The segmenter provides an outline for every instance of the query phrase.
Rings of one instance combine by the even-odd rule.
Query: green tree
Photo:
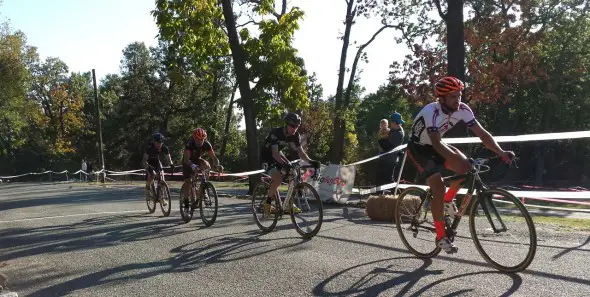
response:
[[[4,160],[0,170],[12,173],[16,173],[18,159],[25,151],[29,151],[27,145],[30,141],[29,124],[39,118],[40,114],[34,103],[26,99],[27,88],[31,80],[31,76],[27,66],[39,59],[35,48],[27,45],[26,37],[21,31],[12,31],[7,23],[1,23],[0,28],[0,148],[0,160]]]
[[[275,120],[284,108],[301,108],[307,105],[305,86],[307,76],[301,70],[302,60],[295,58],[296,51],[291,46],[292,35],[298,27],[297,23],[303,15],[299,9],[291,8],[288,12],[285,2],[279,13],[274,10],[272,1],[244,1],[256,20],[250,20],[258,25],[257,38],[244,27],[238,34],[238,26],[231,0],[213,1],[195,1],[191,0],[177,1],[159,0],[153,13],[157,20],[161,37],[172,42],[177,52],[193,61],[197,68],[206,70],[209,60],[229,55],[230,51],[241,98],[237,102],[244,110],[248,151],[249,169],[256,169],[260,167],[257,136],[257,121]],[[250,181],[251,189],[256,181],[252,177]],[[251,82],[256,84],[253,88],[249,87]],[[264,17],[276,17],[270,19]]]
[[[35,138],[36,144],[44,150],[44,161],[49,168],[58,159],[75,152],[75,144],[77,136],[83,133],[84,121],[82,112],[86,95],[83,89],[77,88],[76,81],[70,79],[67,65],[58,58],[50,57],[43,62],[31,64],[32,83],[28,93],[29,98],[40,106],[44,117],[37,118],[36,124],[43,136]]]

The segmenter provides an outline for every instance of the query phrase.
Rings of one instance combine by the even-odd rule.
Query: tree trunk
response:
[[[249,75],[245,65],[245,59],[243,50],[240,44],[233,12],[232,4],[232,0],[221,0],[223,11],[225,24],[228,32],[228,39],[231,50],[236,77],[239,88],[244,111],[246,130],[247,147],[249,170],[258,170],[261,166],[259,158],[257,135],[256,118],[251,90],[249,83]],[[248,193],[252,193],[256,182],[255,175],[251,175],[249,179],[249,189]]]
[[[448,75],[454,76],[462,80],[465,80],[465,67],[464,63],[465,57],[463,13],[463,0],[448,0],[448,10],[446,19],[447,31],[447,50],[448,62],[447,69]]]
[[[344,156],[344,146],[345,124],[342,112],[346,110],[347,106],[343,106],[343,95],[344,77],[346,73],[346,62],[351,30],[353,24],[356,8],[353,12],[354,0],[349,0],[347,3],[347,9],[345,25],[345,32],[343,38],[343,43],[342,47],[337,88],[335,99],[335,118],[333,122],[334,139],[333,140],[331,146],[330,162],[334,164],[339,164],[342,160]]]
[[[232,90],[233,90],[229,104],[228,103],[228,108],[226,118],[224,133],[220,153],[220,159],[222,162],[224,161],[227,142],[229,137],[229,130],[231,119],[231,117],[233,113],[233,105],[235,97],[235,96],[238,86],[237,81],[233,86]]]

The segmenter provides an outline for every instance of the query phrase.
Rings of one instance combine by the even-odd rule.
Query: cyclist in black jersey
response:
[[[288,159],[282,152],[287,146],[296,151],[300,159],[312,165],[316,168],[320,168],[320,162],[310,159],[302,147],[300,141],[300,136],[298,129],[301,124],[301,118],[297,113],[289,112],[284,119],[286,125],[282,127],[273,128],[266,137],[261,152],[262,163],[266,163],[268,173],[272,178],[272,182],[270,186],[267,199],[264,205],[264,211],[267,214],[273,211],[271,204],[273,194],[279,197],[278,189],[283,179],[283,175],[287,174],[291,169],[291,165]],[[294,205],[294,212],[300,212],[300,210]]]
[[[142,165],[145,169],[147,174],[146,187],[146,195],[149,195],[150,191],[150,187],[152,183],[155,176],[155,170],[159,170],[163,167],[160,161],[160,154],[164,155],[169,166],[173,166],[171,158],[170,152],[167,146],[163,144],[164,136],[160,133],[155,133],[152,137],[152,141],[146,148],[143,153]],[[164,206],[166,206],[168,202],[164,201]]]

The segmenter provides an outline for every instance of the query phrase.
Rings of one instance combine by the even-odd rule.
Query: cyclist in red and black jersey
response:
[[[206,140],[207,138],[207,134],[205,130],[201,128],[197,128],[193,132],[190,139],[187,142],[185,146],[182,163],[183,169],[183,174],[184,182],[181,190],[184,191],[184,197],[189,197],[190,184],[190,180],[198,165],[202,169],[211,169],[210,164],[202,158],[203,154],[207,153],[214,163],[217,168],[221,171],[223,171],[223,166],[221,166],[219,160],[216,156],[210,142]]]

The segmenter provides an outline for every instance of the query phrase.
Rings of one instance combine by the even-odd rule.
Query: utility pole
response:
[[[106,178],[106,172],[104,172],[105,168],[104,161],[103,144],[102,137],[101,120],[100,115],[100,108],[98,95],[97,90],[96,78],[95,69],[92,69],[93,83],[94,89],[94,93],[96,109],[97,125],[98,144],[99,155],[101,162],[101,167],[103,171],[101,175],[98,176],[102,176],[101,182],[104,183]]]

